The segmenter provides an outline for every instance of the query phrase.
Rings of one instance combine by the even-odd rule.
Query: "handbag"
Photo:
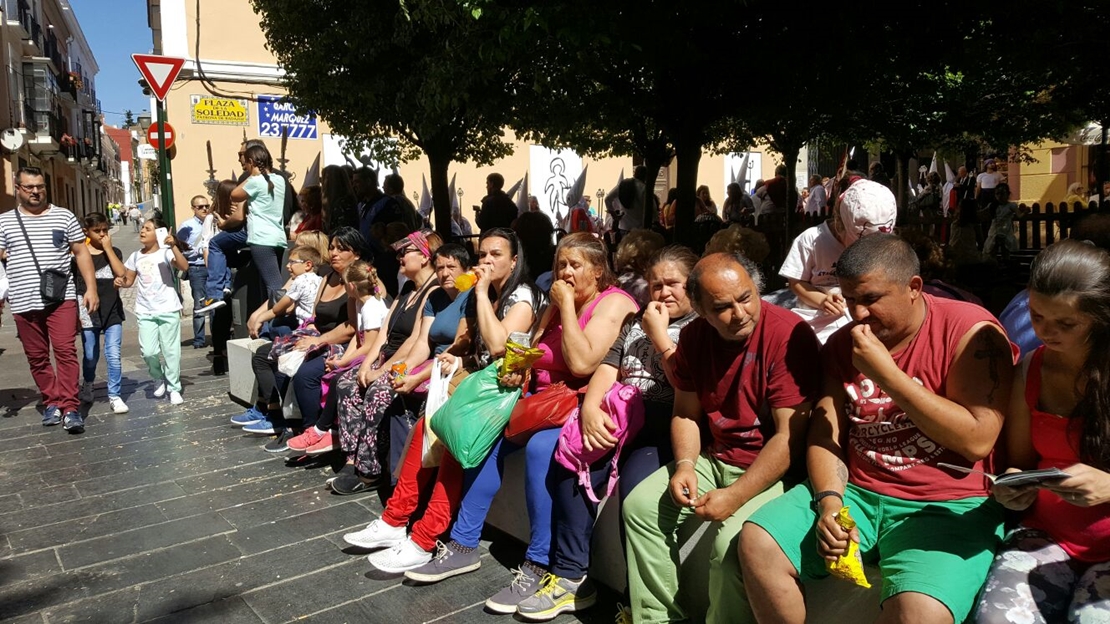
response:
[[[513,409],[504,435],[509,441],[522,446],[538,431],[561,427],[579,407],[579,392],[571,389],[562,382],[557,382],[538,392],[520,400]]]
[[[432,419],[439,410],[448,400],[449,383],[458,367],[460,359],[456,358],[450,367],[446,367],[438,360],[434,361],[429,382],[428,393],[424,408],[422,462],[422,467],[434,467],[440,464],[445,447],[432,430],[431,425]]]
[[[612,420],[616,427],[612,434],[618,440],[614,449],[595,449],[588,452],[583,445],[580,417],[580,411],[576,410],[563,426],[554,455],[555,460],[565,468],[577,474],[579,483],[585,491],[587,497],[595,504],[601,501],[595,492],[591,481],[590,466],[608,453],[613,452],[605,496],[612,495],[618,480],[618,465],[623,447],[628,441],[634,439],[644,425],[645,409],[640,388],[616,382],[607,392],[600,406],[603,412]]]
[[[39,264],[18,207],[16,211],[17,220],[21,229],[36,269],[40,275],[40,294],[44,304],[49,305],[63,303],[66,299],[66,292],[70,279],[70,275],[58,269],[51,268],[44,271]]]

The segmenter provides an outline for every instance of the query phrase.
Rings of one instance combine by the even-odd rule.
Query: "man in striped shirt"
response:
[[[91,313],[99,306],[93,261],[84,243],[85,236],[76,218],[69,210],[47,203],[45,179],[41,169],[23,166],[16,175],[17,208],[0,216],[0,251],[6,252],[8,276],[10,281],[9,302],[33,377],[41,393],[44,406],[43,426],[61,425],[71,433],[83,433],[84,425],[78,394],[79,368],[75,345],[78,328],[78,309],[75,287],[70,273],[71,259],[75,259],[86,287],[83,303]],[[41,274],[52,268],[70,276],[62,303],[44,302],[41,292]],[[51,365],[51,351],[57,367]]]

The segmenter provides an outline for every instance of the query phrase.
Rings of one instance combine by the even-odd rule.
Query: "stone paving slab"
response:
[[[132,410],[123,416],[108,412],[104,363],[100,363],[86,434],[73,436],[58,427],[42,428],[37,395],[9,312],[0,319],[0,620],[20,624],[159,622],[277,623],[294,621],[327,623],[508,622],[514,619],[484,612],[482,602],[509,582],[525,548],[513,539],[491,530],[482,544],[483,564],[479,571],[435,585],[418,587],[372,570],[363,553],[342,543],[342,534],[362,527],[383,511],[379,495],[338,497],[323,487],[330,468],[292,468],[260,448],[265,441],[232,428],[226,419],[243,409],[227,397],[227,377],[211,375],[207,349],[191,349],[191,321],[182,317],[182,368],[185,404],[176,407],[151,395],[153,384],[139,355],[133,312],[134,290],[121,292],[129,317],[123,328],[123,396]],[[564,615],[555,622],[613,622],[616,597],[603,591],[599,606],[579,619]],[[127,254],[138,248],[137,236],[129,230],[114,233],[114,244]]]

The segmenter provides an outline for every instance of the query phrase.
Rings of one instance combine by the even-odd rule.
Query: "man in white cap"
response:
[[[798,306],[792,310],[804,318],[817,334],[822,343],[836,330],[850,322],[835,272],[837,260],[846,248],[860,238],[869,234],[892,231],[897,213],[896,199],[890,189],[881,184],[861,177],[852,182],[850,187],[840,195],[834,207],[832,220],[806,230],[795,239],[780,270],[780,275],[788,280],[790,290],[798,297]]]

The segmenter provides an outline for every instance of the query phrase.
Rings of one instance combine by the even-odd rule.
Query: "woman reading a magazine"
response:
[[[1045,344],[1024,359],[1020,378],[1016,379],[1004,432],[1010,473],[1033,469],[1060,468],[1069,476],[1032,485],[1014,486],[994,485],[993,496],[1007,508],[1023,512],[1019,527],[1009,535],[993,564],[976,612],[980,623],[1110,621],[1110,253],[1089,243],[1067,240],[1047,248],[1035,260],[1029,281],[1031,322],[1036,335]]]

